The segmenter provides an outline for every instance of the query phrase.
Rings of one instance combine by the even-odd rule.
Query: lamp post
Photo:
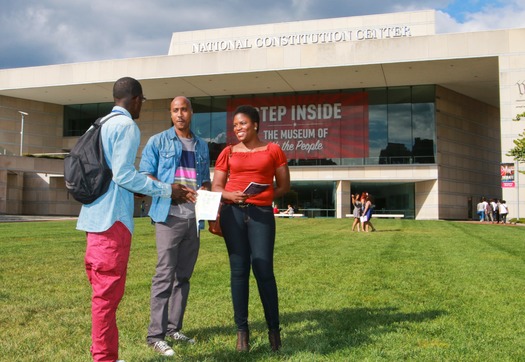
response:
[[[515,177],[517,193],[517,218],[518,222],[520,218],[520,190],[519,175],[520,171],[519,169],[520,161],[518,160],[517,159],[516,164]]]
[[[18,112],[21,114],[21,130],[20,135],[21,133],[20,146],[20,156],[22,156],[23,148],[24,127],[24,117],[28,115],[28,113],[21,111]]]

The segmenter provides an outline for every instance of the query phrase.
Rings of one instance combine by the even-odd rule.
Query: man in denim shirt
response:
[[[116,103],[111,112],[117,114],[102,125],[101,134],[105,159],[112,171],[113,177],[107,192],[92,203],[82,206],[77,224],[77,229],[86,231],[87,242],[85,260],[86,273],[92,288],[92,339],[91,352],[94,362],[115,362],[118,358],[118,331],[116,321],[116,311],[124,292],[133,227],[134,193],[149,195],[164,200],[169,204],[171,199],[181,202],[195,202],[196,192],[182,185],[159,182],[137,172],[134,165],[136,155],[140,142],[140,132],[134,120],[139,117],[142,105],[145,100],[140,82],[132,78],[126,77],[116,81],[113,88],[113,96]]]
[[[147,343],[158,353],[165,356],[174,356],[174,351],[165,341],[166,336],[176,341],[196,343],[181,332],[190,286],[189,281],[194,269],[198,254],[200,242],[197,230],[194,202],[174,202],[157,196],[153,198],[149,213],[156,226],[156,242],[158,258],[155,275],[152,280],[151,295],[151,315],[147,338]],[[171,103],[170,110],[173,127],[151,137],[143,150],[139,170],[157,181],[181,184],[193,190],[201,189],[210,190],[209,151],[207,143],[192,132],[190,128],[193,111],[190,101],[185,97],[175,97]]]

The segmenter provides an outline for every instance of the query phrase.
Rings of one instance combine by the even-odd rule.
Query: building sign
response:
[[[381,14],[353,17],[343,17],[271,24],[265,24],[182,32],[177,32],[172,34],[168,55],[181,55],[253,50],[261,49],[288,48],[309,45],[346,44],[357,42],[406,38],[431,35],[435,35],[435,10],[425,10],[412,12],[389,14]]]
[[[259,36],[251,38],[222,39],[210,40],[203,42],[197,42],[192,44],[192,53],[200,53],[230,51],[235,50],[258,48],[287,47],[287,46],[344,42],[357,41],[376,39],[385,39],[407,37],[411,37],[411,28],[408,26],[387,26],[385,27],[356,29],[352,30],[328,31],[307,33],[275,35],[271,36]]]
[[[368,98],[365,92],[346,94],[321,94],[248,98],[233,98],[228,101],[227,142],[236,144],[237,140],[233,132],[233,112],[240,105],[252,105],[258,109],[260,115],[259,136],[263,141],[276,143],[280,145],[289,160],[294,159],[324,159],[329,160],[335,158],[368,158]]]
[[[515,187],[514,174],[514,163],[501,163],[500,167],[501,181],[501,187],[504,188],[511,188]]]

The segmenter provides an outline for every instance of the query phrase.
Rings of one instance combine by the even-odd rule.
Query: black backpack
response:
[[[102,124],[117,114],[111,114],[104,119],[103,117],[97,119],[85,133],[81,136],[64,161],[64,178],[66,187],[74,199],[84,204],[90,204],[106,192],[109,187],[112,177],[112,171],[108,166],[104,156],[101,135]]]

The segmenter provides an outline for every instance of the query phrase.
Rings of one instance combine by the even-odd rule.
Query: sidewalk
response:
[[[52,216],[30,215],[10,215],[0,214],[0,223],[19,222],[26,222],[47,221],[70,220],[76,220],[78,217],[62,216]]]

